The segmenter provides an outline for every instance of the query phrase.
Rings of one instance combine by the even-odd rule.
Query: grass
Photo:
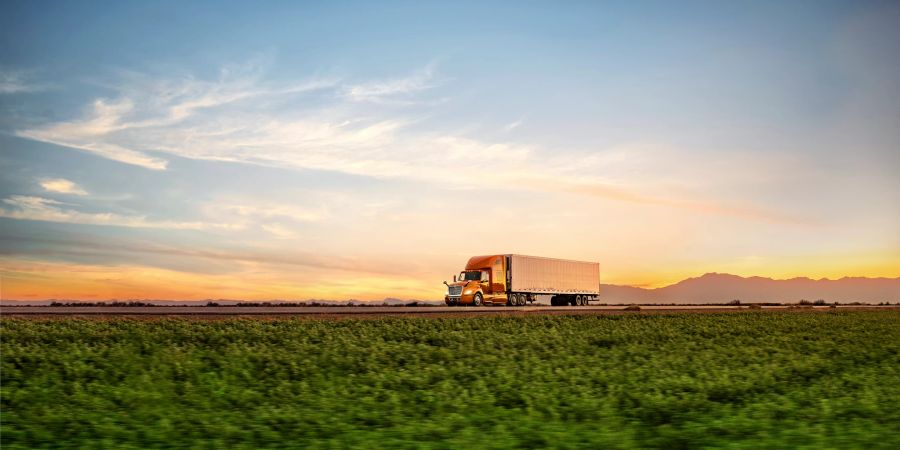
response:
[[[180,447],[189,448],[373,448],[543,448],[727,447],[738,448],[900,448],[900,319],[897,311],[853,312],[849,311],[597,316],[554,316],[316,321],[294,319],[201,321],[179,320],[36,320],[2,319],[1,442],[3,449],[52,447],[127,448]]]

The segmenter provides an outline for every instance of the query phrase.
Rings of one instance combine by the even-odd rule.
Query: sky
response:
[[[4,1],[0,11],[0,299],[439,299],[447,281],[475,254],[516,253],[600,262],[602,282],[656,288],[711,271],[774,277],[900,276],[900,3],[863,1],[723,2],[58,2]]]

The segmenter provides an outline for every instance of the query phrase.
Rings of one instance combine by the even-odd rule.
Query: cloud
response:
[[[517,128],[522,125],[523,121],[523,119],[519,119],[504,126],[503,130],[507,132],[511,131]]]
[[[681,176],[670,169],[688,167],[683,163],[668,164],[631,149],[599,149],[589,153],[513,142],[493,142],[422,125],[422,121],[399,111],[373,113],[359,101],[415,97],[433,85],[434,65],[429,65],[407,78],[365,83],[344,87],[335,80],[312,79],[291,83],[265,83],[257,70],[226,71],[214,82],[189,78],[154,78],[132,73],[122,81],[117,98],[94,100],[84,117],[17,131],[18,136],[88,151],[109,159],[157,170],[166,170],[168,162],[157,154],[202,160],[226,161],[286,168],[324,170],[369,177],[414,180],[456,189],[492,188],[547,191],[596,196],[621,201],[721,214],[776,218],[780,215],[730,202],[720,208],[709,196],[713,182],[697,185],[697,180],[717,179],[730,184],[730,177],[749,173],[747,164],[716,168],[703,161],[690,170],[692,176]],[[506,126],[513,130],[521,120]]]
[[[294,205],[272,204],[246,205],[236,204],[221,206],[214,206],[213,209],[234,213],[242,217],[249,217],[267,219],[289,219],[300,222],[317,222],[322,220],[328,216],[327,212],[323,209],[310,209],[304,208]]]
[[[18,136],[53,144],[87,151],[112,160],[156,170],[165,170],[168,164],[167,160],[151,155],[152,152],[171,150],[171,145],[167,148],[153,148],[156,141],[147,139],[165,135],[174,129],[182,145],[189,145],[192,137],[203,139],[215,134],[227,134],[228,127],[219,127],[221,111],[210,111],[247,100],[289,96],[331,87],[337,83],[333,80],[315,79],[278,86],[267,86],[258,82],[255,76],[245,76],[227,72],[218,81],[206,81],[190,78],[153,80],[143,76],[131,74],[130,83],[119,87],[120,97],[113,99],[97,98],[86,112],[86,117],[17,131]],[[231,158],[208,155],[209,159],[231,160]],[[224,111],[226,118],[230,112]]]
[[[84,196],[88,194],[84,189],[75,183],[66,179],[58,178],[56,179],[45,179],[40,181],[40,184],[46,191],[65,194]]]
[[[230,230],[243,228],[245,224],[238,224],[195,222],[163,221],[148,220],[145,216],[128,216],[111,213],[87,213],[64,207],[66,204],[50,199],[32,196],[14,195],[2,200],[6,207],[0,207],[0,216],[14,219],[79,224],[115,226],[135,228],[145,228],[187,230],[204,230],[219,229]]]
[[[116,101],[98,99],[93,102],[89,117],[84,119],[47,125],[39,128],[17,131],[19,136],[43,142],[84,150],[112,160],[156,170],[164,170],[167,165],[166,161],[132,149],[126,148],[113,142],[117,132],[132,127],[125,119],[126,115],[134,109],[134,103],[131,99],[126,98]]]
[[[261,228],[266,231],[278,238],[285,239],[289,239],[297,237],[297,233],[281,224],[277,223],[261,224]]]
[[[203,207],[205,215],[224,221],[233,221],[248,224],[256,224],[259,228],[278,239],[292,239],[300,236],[297,232],[297,224],[320,223],[331,216],[325,207],[315,208],[308,208],[290,204],[231,204],[216,202]]]
[[[353,85],[346,87],[343,94],[348,98],[355,101],[362,101],[381,102],[399,97],[409,96],[433,87],[434,64],[429,64],[428,66],[406,77],[394,79],[375,81]]]
[[[45,84],[34,83],[31,79],[31,72],[20,70],[12,70],[0,69],[0,94],[11,94],[37,92],[46,90],[50,87]]]
[[[429,66],[405,79],[358,84],[345,90],[353,100],[338,95],[336,104],[306,106],[308,95],[320,90],[341,88],[332,80],[313,80],[277,85],[261,83],[258,74],[230,73],[213,82],[192,79],[151,79],[131,73],[119,88],[118,98],[94,100],[84,117],[17,131],[18,136],[92,152],[106,158],[155,170],[165,170],[169,162],[157,155],[169,154],[191,159],[240,162],[271,166],[332,171],[379,178],[407,178],[467,187],[483,186],[509,177],[511,172],[541,172],[541,163],[525,161],[533,150],[530,146],[508,143],[484,142],[468,137],[430,131],[414,125],[416,120],[401,116],[371,116],[354,107],[355,100],[407,95],[426,89],[433,76],[433,66]],[[470,166],[464,171],[447,170],[462,164]]]
[[[557,189],[633,203],[672,207],[685,210],[722,215],[747,218],[767,222],[800,225],[816,225],[818,222],[796,215],[771,211],[761,208],[755,208],[748,206],[730,206],[708,201],[688,200],[676,198],[667,198],[659,196],[648,196],[622,189],[598,184],[589,184],[567,183],[557,183],[548,189]]]
[[[372,275],[418,275],[422,272],[410,261],[387,261],[376,258],[367,259],[332,253],[316,253],[282,246],[278,242],[275,247],[258,245],[230,247],[226,245],[207,247],[194,240],[188,245],[157,240],[148,241],[118,238],[113,236],[75,235],[66,232],[50,236],[33,237],[27,234],[0,234],[0,255],[33,256],[77,262],[88,260],[101,261],[106,264],[117,265],[137,262],[194,273],[207,273],[211,264],[224,267],[227,273],[242,269],[263,269],[283,275],[285,269],[296,274],[295,268],[304,268],[358,273]]]

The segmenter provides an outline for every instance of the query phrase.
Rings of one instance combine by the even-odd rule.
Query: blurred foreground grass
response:
[[[46,447],[125,448],[171,447],[200,448],[324,447],[329,448],[481,448],[714,447],[751,448],[900,448],[900,314],[896,311],[867,312],[788,312],[605,316],[555,316],[315,321],[294,319],[201,321],[181,320],[38,320],[2,319],[0,443],[4,449]]]

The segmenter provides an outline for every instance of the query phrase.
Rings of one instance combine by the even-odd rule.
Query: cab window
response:
[[[459,280],[462,281],[480,281],[483,274],[479,271],[464,271],[460,273]]]

